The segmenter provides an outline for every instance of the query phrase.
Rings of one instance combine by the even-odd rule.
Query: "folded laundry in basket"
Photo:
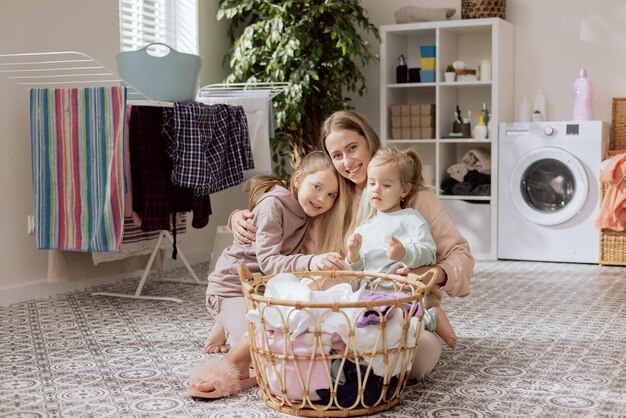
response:
[[[357,365],[351,361],[345,361],[342,371],[342,375],[337,377],[343,384],[338,385],[337,390],[337,400],[340,406],[347,407],[354,405],[362,389],[364,405],[374,405],[379,399],[384,386],[384,381],[383,377],[371,373],[370,372],[361,389],[359,385],[359,377],[357,373]],[[318,389],[317,393],[320,399],[320,404],[328,404],[330,400],[330,389]],[[389,382],[389,386],[387,390],[387,398],[395,391],[398,381],[398,377],[392,376]],[[363,379],[367,370],[367,365],[361,364],[359,366],[361,379]],[[336,364],[343,360],[334,360],[332,369],[337,369]]]

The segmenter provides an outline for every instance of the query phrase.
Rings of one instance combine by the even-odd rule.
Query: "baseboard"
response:
[[[125,273],[104,277],[61,283],[52,283],[45,281],[31,283],[3,289],[0,293],[0,306],[7,306],[11,304],[41,298],[45,298],[64,293],[71,292],[120,280],[133,277],[137,277],[137,273]]]
[[[141,269],[133,272],[112,275],[101,277],[62,283],[51,283],[43,279],[37,282],[1,289],[0,294],[0,306],[7,306],[11,304],[41,298],[45,298],[64,293],[76,291],[129,278],[140,278],[142,274]],[[205,250],[191,250],[184,253],[188,261],[192,266],[199,263],[210,262],[210,256],[207,255]],[[166,271],[185,267],[180,258],[180,255],[177,260],[171,259],[171,254],[165,257],[164,270]]]

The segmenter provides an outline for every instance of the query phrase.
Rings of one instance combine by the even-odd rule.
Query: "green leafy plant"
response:
[[[372,53],[370,45],[363,35],[369,33],[379,39],[378,29],[370,23],[358,0],[220,0],[217,19],[230,19],[230,33],[234,43],[228,55],[231,71],[225,82],[289,82],[289,89],[274,99],[276,123],[275,138],[271,141],[275,173],[283,177],[287,176],[287,163],[296,166],[303,156],[317,148],[321,125],[326,117],[335,111],[352,108],[348,94],[356,92],[362,96],[366,91],[365,78],[362,71],[377,56]]]
[[[447,66],[445,72],[455,72],[455,69],[451,64]]]

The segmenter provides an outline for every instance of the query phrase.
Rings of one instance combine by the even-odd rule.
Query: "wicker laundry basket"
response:
[[[610,143],[610,150],[622,150],[626,151],[626,98],[612,98],[612,125]]]
[[[506,0],[462,0],[461,5],[461,13],[462,19],[487,18],[494,17],[498,17],[505,20]]]
[[[608,229],[602,229],[600,233],[600,264],[605,265],[609,265],[626,266],[626,231],[616,231]],[[610,140],[610,147],[609,156],[615,155],[626,151],[626,98],[612,98],[612,124]],[[610,185],[601,182],[601,203]]]
[[[250,348],[258,383],[264,400],[268,406],[279,412],[298,416],[317,417],[342,417],[372,414],[389,409],[398,403],[406,384],[421,331],[426,296],[436,281],[438,272],[435,268],[421,276],[412,275],[408,277],[348,271],[304,272],[292,273],[301,281],[314,275],[318,281],[349,282],[353,284],[368,280],[373,291],[381,283],[407,295],[403,297],[351,302],[309,302],[272,299],[264,296],[265,287],[271,276],[252,275],[242,263],[238,270],[249,312],[254,309],[261,321],[249,321]],[[338,342],[339,349],[329,350],[330,339],[325,322],[339,323],[345,340]],[[307,331],[296,337],[292,320],[297,314],[309,321]],[[379,324],[365,327],[354,318],[363,318],[364,312],[378,318]],[[302,337],[309,344],[307,353],[300,352],[295,342]],[[363,349],[359,336],[375,343]],[[270,325],[270,318],[280,317],[280,326]],[[392,341],[392,329],[397,330]],[[419,280],[430,280],[427,285]]]
[[[626,231],[616,231],[609,229],[602,229],[600,233],[600,264],[607,265],[626,266]],[[602,201],[607,191],[610,186],[606,183],[601,182],[601,195]]]

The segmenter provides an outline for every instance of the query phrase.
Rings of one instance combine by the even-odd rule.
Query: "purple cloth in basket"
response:
[[[377,310],[367,310],[360,314],[356,322],[356,326],[360,328],[366,326],[379,324],[382,316],[389,310],[389,306],[379,306]],[[402,292],[388,293],[377,291],[364,290],[360,296],[359,301],[390,299],[395,299],[410,296]],[[408,313],[409,312],[413,304],[412,302],[407,302],[403,304]],[[412,316],[417,316],[421,308],[418,302],[418,306]],[[395,310],[388,314],[388,319],[391,319],[395,313]]]

